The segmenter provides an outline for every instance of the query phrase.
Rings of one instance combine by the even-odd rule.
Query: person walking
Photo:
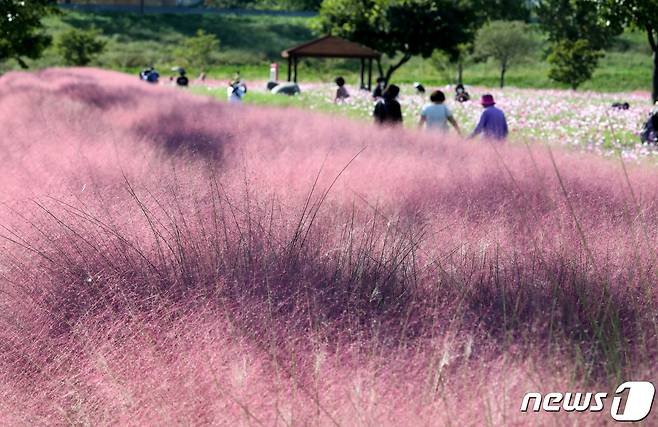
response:
[[[432,101],[421,108],[419,127],[424,127],[428,130],[436,130],[446,132],[449,130],[448,122],[454,127],[457,133],[461,135],[461,131],[457,122],[454,118],[451,112],[444,103],[446,99],[445,94],[440,90],[435,90],[430,96],[430,101]]]
[[[384,91],[380,100],[376,103],[373,114],[376,123],[381,124],[396,125],[401,124],[403,120],[401,111],[401,107],[399,103],[396,99],[399,94],[400,89],[397,85],[391,84]]]
[[[508,125],[503,111],[496,107],[494,97],[490,94],[484,94],[481,99],[481,104],[484,109],[481,115],[478,123],[476,127],[469,137],[472,138],[482,133],[485,138],[499,140],[504,140],[508,134]]]

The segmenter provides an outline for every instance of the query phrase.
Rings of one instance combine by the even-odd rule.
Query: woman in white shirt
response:
[[[449,130],[448,122],[454,127],[457,133],[461,135],[461,132],[457,122],[448,108],[444,104],[446,98],[444,93],[440,90],[436,90],[431,94],[430,99],[431,103],[427,104],[421,109],[419,125],[429,130],[436,130],[446,132]]]

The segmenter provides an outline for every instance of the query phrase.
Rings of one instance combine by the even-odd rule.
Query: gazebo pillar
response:
[[[372,90],[371,89],[372,77],[372,67],[373,59],[371,58],[369,58],[368,69],[368,91]]]
[[[365,88],[364,81],[365,61],[365,58],[361,58],[360,77],[360,89],[364,89]]]
[[[289,55],[288,60],[288,66],[287,81],[290,82],[291,80],[291,63],[292,59]]]
[[[294,64],[294,82],[297,83],[298,79],[298,59],[296,55],[293,60]]]

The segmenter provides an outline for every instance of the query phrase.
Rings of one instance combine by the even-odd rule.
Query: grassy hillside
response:
[[[85,28],[98,27],[109,40],[108,48],[94,65],[133,72],[150,63],[164,70],[179,63],[173,51],[183,38],[193,35],[199,28],[217,35],[221,41],[221,50],[216,54],[209,75],[220,78],[230,77],[238,67],[247,79],[266,79],[270,60],[285,64],[279,53],[284,49],[316,37],[311,28],[312,18],[276,16],[149,14],[143,16],[129,13],[89,13],[65,12],[60,16],[46,18],[47,31],[55,36],[68,27]],[[583,85],[582,89],[604,91],[649,90],[651,71],[650,52],[643,33],[628,33],[619,38],[603,60],[593,79]],[[545,88],[562,87],[547,78],[548,68],[540,51],[529,63],[510,68],[507,75],[507,83],[512,86]],[[358,71],[358,61],[328,60],[303,60],[299,68],[301,79],[330,81],[338,74],[355,76]],[[454,73],[439,70],[429,61],[417,57],[394,75],[398,82],[421,81],[432,84],[447,84]],[[494,63],[468,63],[463,74],[468,84],[487,86],[496,86],[498,82],[498,70]],[[35,67],[61,65],[59,57],[51,48],[42,59],[33,63]],[[15,68],[17,64],[7,63],[2,68]]]

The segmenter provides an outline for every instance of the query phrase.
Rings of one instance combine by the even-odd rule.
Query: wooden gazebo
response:
[[[283,51],[281,56],[288,59],[288,81],[292,81],[297,82],[298,78],[297,68],[299,59],[304,57],[325,58],[349,58],[360,59],[361,63],[360,79],[361,87],[367,87],[370,91],[372,82],[372,60],[381,58],[381,53],[367,47],[336,36],[328,35]],[[366,65],[367,60],[368,71],[367,86],[364,83],[364,76]]]

